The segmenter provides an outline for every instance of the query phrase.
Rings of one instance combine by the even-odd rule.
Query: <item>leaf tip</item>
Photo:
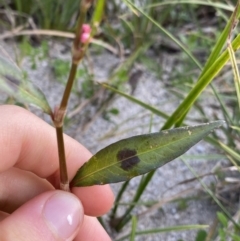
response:
[[[213,121],[208,123],[208,124],[213,126],[214,130],[216,128],[218,128],[224,125],[226,122],[225,120],[216,120],[218,121]]]

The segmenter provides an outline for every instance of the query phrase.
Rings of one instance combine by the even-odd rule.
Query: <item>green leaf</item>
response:
[[[45,96],[44,95],[41,91],[28,80],[26,78],[21,70],[8,58],[3,55],[0,55],[0,90],[1,90],[7,93],[8,95],[13,97],[23,104],[30,104],[34,105],[38,107],[48,114],[51,114],[51,108],[48,103]]]
[[[131,232],[130,241],[134,241],[135,240],[137,225],[137,221],[138,221],[136,216],[133,216],[132,219],[132,228]]]
[[[239,162],[240,162],[240,157],[239,153],[236,152],[233,148],[229,147],[220,141],[218,141],[218,142],[224,151],[228,154],[234,158]]]
[[[240,241],[240,237],[238,235],[232,234],[231,236],[233,241]]]
[[[169,116],[163,112],[162,112],[156,108],[152,106],[147,104],[147,103],[135,98],[131,95],[129,95],[117,89],[112,87],[109,85],[105,83],[99,83],[100,85],[109,90],[113,91],[113,92],[118,94],[135,103],[150,111],[155,114],[160,116],[164,118],[169,118]]]
[[[228,224],[228,220],[226,216],[222,213],[221,212],[217,212],[217,216],[219,221],[220,221],[223,226],[223,227],[227,228]]]
[[[206,241],[207,236],[207,232],[204,230],[199,230],[197,234],[197,236],[195,240],[196,241]]]
[[[207,225],[182,225],[180,226],[175,226],[163,228],[149,229],[151,230],[136,231],[136,235],[149,235],[147,236],[157,233],[173,232],[182,231],[189,231],[189,230],[209,228],[209,226]],[[127,239],[130,235],[131,234],[127,234],[120,238],[115,240],[116,241],[122,241]],[[177,241],[181,241],[183,240],[179,240]]]
[[[101,185],[109,183],[114,183],[128,180],[136,176],[141,175],[156,169],[181,155],[206,136],[216,128],[220,127],[225,121],[216,121],[191,127],[185,127],[162,131],[157,133],[136,136],[116,142],[101,150],[97,153],[86,163],[80,168],[71,183],[71,186],[82,186]]]
[[[105,0],[98,0],[96,4],[95,10],[93,16],[92,20],[93,24],[95,27],[98,26],[102,19],[104,14]]]
[[[205,89],[226,64],[230,57],[227,50],[225,50],[219,57],[205,73],[201,76],[200,77],[195,85],[182,102],[169,118],[162,128],[162,129],[166,129],[169,128],[188,112],[188,111]],[[235,52],[236,51],[240,48],[240,34],[239,33],[232,43],[232,46]]]

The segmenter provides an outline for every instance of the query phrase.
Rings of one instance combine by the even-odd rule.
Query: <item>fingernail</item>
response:
[[[60,192],[55,194],[48,199],[43,209],[43,215],[48,226],[55,235],[62,239],[66,239],[72,236],[80,224],[82,220],[83,214],[83,210],[79,200],[72,194],[65,192]]]

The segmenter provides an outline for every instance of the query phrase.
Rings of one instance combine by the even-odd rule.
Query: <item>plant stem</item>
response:
[[[86,49],[80,41],[80,37],[82,29],[82,26],[85,20],[87,11],[90,6],[91,1],[85,1],[87,0],[83,1],[80,7],[80,15],[78,21],[75,38],[73,43],[72,50],[72,63],[70,72],[67,83],[61,102],[59,109],[65,111],[67,107],[68,102],[71,91],[76,75],[78,65],[82,59],[84,55]]]
[[[59,161],[60,177],[60,189],[66,191],[70,191],[69,185],[69,181],[68,177],[66,160],[64,143],[63,134],[63,123],[69,98],[74,81],[75,78],[78,65],[73,63],[72,64],[68,80],[62,99],[59,109],[57,107],[53,115],[53,121],[56,129],[58,148]]]
[[[83,24],[85,20],[87,11],[92,4],[93,0],[82,0],[80,6],[80,13],[77,25],[76,34],[73,44],[72,49],[72,62],[70,71],[68,79],[61,102],[59,107],[56,108],[52,116],[53,123],[56,129],[58,148],[59,159],[60,179],[60,189],[67,191],[70,191],[69,184],[67,169],[65,152],[63,134],[63,123],[68,103],[69,98],[74,81],[76,76],[78,65],[82,60],[88,46],[80,42],[80,37],[81,33]]]
[[[59,109],[65,110],[67,107],[68,102],[71,91],[73,85],[77,70],[78,65],[74,63],[72,63],[70,72],[66,87],[61,101],[60,107]]]
[[[68,177],[66,161],[65,152],[64,144],[63,133],[62,127],[56,127],[57,140],[58,146],[59,163],[61,168],[60,169],[60,189],[66,191],[70,191],[69,186],[69,181]]]

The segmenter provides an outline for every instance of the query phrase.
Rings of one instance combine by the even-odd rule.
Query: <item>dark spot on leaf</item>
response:
[[[136,150],[133,150],[125,148],[126,149],[120,150],[117,154],[117,158],[120,163],[121,161],[121,168],[126,171],[130,170],[131,169],[140,162],[140,159],[138,158]]]

